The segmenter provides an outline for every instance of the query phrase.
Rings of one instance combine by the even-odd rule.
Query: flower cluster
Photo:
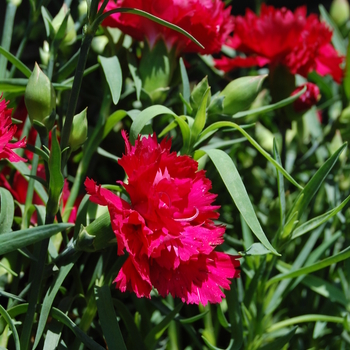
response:
[[[188,156],[179,156],[174,152],[170,152],[171,141],[164,139],[159,145],[155,135],[136,140],[135,145],[131,145],[125,133],[123,133],[126,145],[126,154],[118,161],[128,175],[128,183],[122,183],[130,198],[130,204],[112,192],[99,186],[92,179],[86,179],[85,185],[91,201],[108,207],[112,225],[118,244],[118,255],[123,255],[124,249],[130,254],[115,280],[117,287],[122,291],[134,291],[138,297],[149,297],[153,285],[163,297],[170,293],[187,303],[203,304],[220,302],[224,295],[221,288],[229,289],[230,279],[239,276],[237,256],[231,256],[213,249],[223,242],[224,226],[214,224],[212,220],[220,215],[215,211],[220,207],[211,205],[217,195],[209,192],[212,183],[206,178],[204,170],[198,171],[198,163]]]
[[[164,40],[168,49],[176,47],[177,52],[198,52],[204,54],[211,54],[220,51],[222,46],[226,39],[233,29],[233,18],[230,13],[231,7],[224,9],[224,3],[220,0],[150,0],[146,1],[138,0],[118,0],[117,2],[109,1],[105,10],[106,11],[118,8],[134,8],[142,10],[178,26],[185,30],[196,38],[204,47],[203,49],[182,34],[154,22],[146,18],[136,15],[125,13],[118,13],[108,16],[103,23],[104,26],[116,27],[120,29],[125,33],[140,41],[147,40],[151,47],[161,38]]]
[[[26,143],[25,138],[19,141],[12,143],[10,142],[13,138],[16,132],[17,128],[16,126],[12,124],[11,117],[11,110],[7,108],[7,102],[3,99],[1,94],[0,99],[0,159],[7,158],[10,162],[27,161],[15,153],[13,149],[25,147]]]
[[[279,64],[284,65],[294,74],[299,74],[306,77],[308,73],[314,70],[322,76],[330,74],[336,82],[340,83],[343,74],[340,65],[343,61],[331,44],[332,33],[325,23],[320,22],[315,14],[307,15],[307,11],[305,6],[297,8],[294,13],[286,8],[276,9],[272,6],[262,4],[260,17],[247,8],[245,17],[237,16],[234,23],[234,35],[228,39],[227,45],[247,55],[246,57],[222,58],[216,60],[216,66],[225,71],[240,67],[263,66],[269,63],[270,69]]]

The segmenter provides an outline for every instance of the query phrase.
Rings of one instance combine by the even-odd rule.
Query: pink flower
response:
[[[216,211],[219,207],[211,204],[217,196],[209,192],[212,183],[206,178],[204,170],[198,171],[198,163],[187,156],[179,156],[174,152],[170,152],[171,141],[164,139],[159,145],[155,135],[136,140],[135,146],[131,146],[124,131],[123,134],[126,144],[126,154],[118,161],[128,176],[128,183],[122,183],[130,197],[130,204],[112,192],[99,186],[92,179],[86,179],[85,185],[91,201],[108,207],[112,225],[118,244],[118,255],[124,254],[124,249],[130,254],[115,280],[117,288],[134,292],[139,297],[149,297],[153,285],[163,297],[170,293],[187,303],[203,304],[220,302],[224,296],[221,287],[229,290],[230,278],[239,277],[237,256],[232,256],[213,250],[223,242],[224,226],[214,224],[212,220],[217,219],[219,215]]]
[[[125,33],[140,41],[147,39],[151,47],[161,38],[165,41],[166,45],[169,50],[175,46],[178,52],[198,52],[204,54],[208,54],[219,52],[223,44],[233,29],[233,18],[230,13],[230,7],[224,9],[224,3],[220,0],[150,0],[146,1],[138,0],[118,0],[117,2],[109,1],[105,11],[123,7],[140,9],[178,26],[185,30],[195,37],[205,48],[201,49],[199,46],[183,35],[173,30],[156,23],[148,19],[134,14],[120,13],[110,15],[102,24],[105,26],[116,27],[120,29]]]
[[[12,149],[25,147],[26,142],[24,137],[21,141],[13,142],[15,143],[10,143],[13,137],[16,132],[17,128],[15,125],[12,125],[11,118],[11,110],[7,108],[7,102],[4,100],[2,100],[2,94],[0,97],[0,159],[7,158],[10,162],[27,161],[15,153]]]
[[[306,86],[307,88],[305,92],[296,100],[294,101],[293,106],[295,111],[298,112],[302,112],[308,110],[318,102],[321,96],[320,93],[318,86],[312,83],[308,82],[298,87],[292,92],[291,96],[295,95],[296,94],[300,91]]]
[[[224,71],[228,71],[238,67],[261,66],[269,64],[272,69],[277,63],[288,67],[291,73],[298,74],[306,77],[308,73],[314,70],[322,76],[330,74],[336,82],[340,83],[343,73],[340,67],[344,57],[339,56],[331,44],[332,32],[324,23],[320,22],[315,14],[307,15],[305,6],[297,8],[294,13],[286,8],[276,9],[272,6],[262,4],[260,17],[247,8],[245,16],[236,16],[235,21],[234,36],[226,44],[247,55],[247,57],[238,57],[231,59],[226,57],[216,60],[216,66]]]

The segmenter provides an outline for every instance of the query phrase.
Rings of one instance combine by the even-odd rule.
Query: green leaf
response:
[[[283,336],[278,338],[259,348],[261,350],[278,350],[283,349],[283,348],[287,343],[288,345],[290,340],[291,340],[295,333],[298,327],[296,325],[293,329]]]
[[[245,256],[264,255],[271,253],[271,251],[265,247],[265,246],[260,243],[253,243],[246,251],[242,252],[240,252],[240,255]]]
[[[303,189],[295,200],[294,204],[289,213],[287,217],[288,222],[292,216],[293,217],[297,211],[298,213],[297,218],[299,218],[304,212],[312,199],[337,161],[340,155],[347,145],[347,143],[345,143],[327,160],[315,174],[307,184],[304,189]]]
[[[20,350],[21,349],[20,344],[18,333],[14,323],[7,311],[5,310],[1,304],[0,305],[0,313],[1,315],[9,326],[12,332],[13,338],[14,338],[15,348],[16,350]]]
[[[243,128],[235,123],[222,121],[224,122],[217,122],[212,124],[204,130],[201,134],[198,143],[202,139],[209,133],[220,128],[227,127],[233,128],[237,130],[246,137],[249,142],[269,161],[284,175],[286,179],[287,179],[293,184],[300,189],[304,188],[296,182],[281,165],[256,142]]]
[[[312,230],[316,228],[334,216],[343,209],[350,199],[349,195],[340,205],[325,213],[306,222],[295,229],[292,236],[292,239],[299,237]]]
[[[8,79],[0,79],[0,91],[5,92],[19,93],[23,93],[24,94],[28,80],[29,79],[21,78],[12,78]]]
[[[183,87],[182,94],[183,97],[187,103],[189,103],[190,97],[190,85],[189,80],[184,62],[182,56],[179,61],[181,77]],[[187,113],[187,109],[185,104],[184,107],[184,112],[182,112],[186,115]]]
[[[244,219],[255,235],[263,245],[273,253],[277,255],[280,255],[272,246],[265,235],[258,220],[244,185],[238,172],[232,160],[224,151],[212,149],[213,150],[207,150],[206,152],[213,162],[233,200]]]
[[[101,64],[108,84],[111,92],[113,103],[116,105],[119,101],[121,93],[123,79],[121,67],[117,56],[109,57],[98,56],[98,60]]]
[[[116,299],[112,299],[113,303],[115,306],[127,329],[129,334],[131,335],[130,339],[134,346],[134,349],[138,349],[140,350],[144,349],[143,339],[141,335],[139,330],[136,325],[133,317],[129,310],[125,305],[124,303]]]
[[[20,71],[28,78],[29,78],[31,74],[31,70],[25,65],[16,57],[2,47],[0,45],[0,53]]]
[[[251,109],[246,111],[239,112],[233,115],[232,118],[235,118],[234,119],[252,115],[257,114],[269,112],[279,108],[281,108],[293,102],[299,97],[306,91],[306,87],[304,87],[300,92],[294,95],[280,101],[276,103],[261,107],[255,109]]]
[[[150,349],[154,347],[161,336],[165,330],[166,330],[170,323],[175,317],[179,312],[183,306],[183,305],[184,304],[180,303],[167,315],[162,319],[162,321],[157,324],[147,335],[144,342],[145,342],[146,348]]]
[[[128,52],[127,55],[127,60],[130,73],[133,79],[136,91],[136,95],[138,102],[140,99],[140,98],[142,87],[142,81],[139,75],[139,73],[137,69],[137,64],[136,59],[134,55]]]
[[[40,340],[47,322],[48,317],[54,300],[59,289],[70,271],[74,265],[74,261],[69,264],[61,267],[59,272],[54,281],[51,285],[49,289],[48,289],[44,298],[41,310],[37,329],[35,337],[35,341],[33,346],[33,350],[38,346]]]
[[[191,144],[190,146],[191,138],[191,131],[189,126],[188,123],[185,122],[184,119],[175,115],[174,116],[174,117],[176,121],[180,128],[182,134],[183,144],[182,150],[182,154],[186,154],[190,153],[190,152]]]
[[[119,121],[120,121],[127,115],[126,111],[122,110],[117,110],[108,117],[104,126],[102,139],[104,139]]]
[[[272,278],[267,282],[267,286],[268,286],[281,280],[288,278],[294,278],[305,274],[309,274],[324,268],[341,261],[348,259],[350,256],[350,246],[334,255],[311,265],[295,270],[286,273],[280,274]]]
[[[49,39],[49,37],[54,35],[55,33],[52,23],[53,18],[52,17],[48,10],[43,6],[41,6],[41,12],[43,19],[45,27],[46,33],[46,35]]]
[[[59,143],[57,139],[56,130],[55,126],[52,131],[51,145],[51,149],[48,163],[50,175],[49,188],[49,198],[47,204],[46,210],[48,215],[55,216],[58,210],[59,206],[59,202],[64,183],[64,179],[61,170],[61,151]]]
[[[40,226],[28,229],[4,233],[0,235],[0,255],[2,255],[16,250],[50,237],[55,234],[69,228],[74,226],[73,224],[63,223],[59,223],[57,224],[53,224]]]
[[[205,125],[206,121],[206,109],[208,98],[210,94],[210,88],[208,88],[204,94],[202,100],[198,109],[195,117],[194,122],[191,128],[191,146],[193,146],[197,141],[199,135],[203,129]]]
[[[210,311],[208,310],[206,311],[201,313],[195,316],[187,318],[180,318],[178,321],[182,324],[188,324],[193,323],[204,318],[207,314]]]
[[[101,287],[95,286],[94,290],[95,294],[99,317],[99,318],[103,333],[107,343],[108,349],[111,350],[127,349],[122,336],[117,319],[114,309],[109,287],[105,285]]]
[[[0,206],[0,234],[12,231],[12,226],[14,215],[14,202],[13,198],[11,194],[7,189],[0,187],[0,201],[1,199]]]
[[[173,116],[177,115],[176,114],[168,108],[161,105],[156,105],[149,107],[144,110],[140,113],[138,115],[133,122],[130,129],[130,142],[133,143],[141,132],[144,126],[151,120],[157,116],[163,114],[169,114]]]

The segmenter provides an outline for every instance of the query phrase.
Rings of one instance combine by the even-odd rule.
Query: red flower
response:
[[[2,95],[0,97],[0,159],[8,158],[7,159],[12,162],[27,161],[15,153],[12,149],[25,147],[26,142],[24,137],[21,141],[13,142],[15,143],[10,143],[13,137],[16,132],[17,128],[15,125],[12,125],[11,118],[11,110],[7,108],[7,102],[1,99]]]
[[[294,101],[293,106],[295,111],[298,112],[302,112],[308,110],[318,102],[321,96],[320,95],[320,91],[317,85],[309,82],[307,83],[302,85],[298,87],[292,92],[291,96],[292,96],[296,94],[300,91],[306,86],[307,88],[305,92],[296,100]]]
[[[170,152],[171,141],[164,139],[159,145],[155,135],[136,140],[135,146],[131,146],[125,133],[122,133],[126,143],[126,154],[118,161],[128,176],[128,183],[123,185],[130,197],[131,205],[112,192],[99,186],[92,179],[86,179],[85,184],[87,191],[91,196],[90,200],[98,204],[108,206],[112,225],[118,244],[118,255],[122,255],[125,248],[130,255],[115,280],[117,288],[123,291],[134,291],[138,297],[149,297],[153,285],[163,297],[170,293],[187,303],[203,304],[220,302],[224,295],[220,287],[228,290],[231,278],[239,276],[237,257],[214,251],[215,247],[223,242],[224,226],[214,224],[212,220],[218,218],[219,214],[215,210],[220,207],[211,205],[217,195],[209,192],[212,183],[205,176],[205,171],[198,171],[198,163],[187,156],[179,156],[174,152]]]
[[[340,67],[344,57],[339,56],[331,44],[332,31],[325,24],[319,21],[318,17],[314,14],[306,16],[306,6],[297,8],[294,13],[286,8],[277,9],[273,7],[262,4],[260,17],[247,8],[245,17],[239,16],[235,18],[234,36],[226,43],[230,46],[246,54],[249,57],[223,58],[216,60],[216,66],[225,71],[240,67],[245,67],[257,65],[261,67],[268,64],[273,68],[277,64],[286,65],[293,74],[299,74],[306,77],[309,72],[315,70],[322,76],[330,74],[336,82],[340,83],[343,73]]]
[[[208,54],[219,52],[228,35],[233,31],[233,18],[230,14],[230,7],[224,9],[224,3],[220,0],[150,0],[146,1],[138,0],[118,0],[117,2],[109,1],[105,11],[123,7],[140,9],[178,26],[185,30],[195,37],[205,48],[202,49],[185,36],[173,30],[156,23],[144,17],[136,15],[124,13],[119,13],[111,15],[102,23],[104,26],[117,27],[137,40],[141,41],[147,39],[151,47],[161,38],[165,41],[166,45],[169,50],[175,46],[178,52],[198,52],[204,54]]]

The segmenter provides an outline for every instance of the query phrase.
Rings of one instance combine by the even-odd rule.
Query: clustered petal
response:
[[[135,141],[135,146],[131,145],[125,133],[123,133],[126,145],[126,154],[118,161],[128,176],[128,183],[122,183],[130,197],[130,204],[112,192],[99,186],[91,179],[86,179],[85,184],[87,192],[91,195],[90,200],[100,205],[108,206],[112,226],[118,242],[118,255],[124,254],[124,249],[130,254],[115,280],[116,286],[122,291],[135,292],[138,297],[149,297],[153,286],[163,296],[170,294],[181,298],[182,302],[201,304],[220,302],[224,296],[221,288],[229,289],[230,279],[239,276],[237,256],[232,256],[213,250],[223,242],[224,226],[214,224],[213,219],[217,219],[219,215],[216,211],[219,207],[212,204],[217,196],[209,192],[211,188],[211,181],[206,178],[203,170],[199,171],[197,162],[187,156],[180,156],[170,151],[171,140],[163,139],[159,145],[155,134]]]
[[[147,39],[151,47],[161,38],[164,40],[169,50],[175,46],[178,52],[198,52],[204,54],[211,54],[219,51],[233,28],[233,18],[230,13],[231,7],[224,8],[224,3],[220,0],[150,0],[146,1],[138,0],[118,0],[117,2],[109,1],[105,10],[106,11],[118,8],[136,8],[147,12],[180,27],[188,32],[196,38],[204,47],[203,49],[183,35],[173,30],[141,16],[125,13],[118,13],[108,16],[101,25],[119,28],[125,33],[140,41]]]
[[[286,65],[293,74],[299,74],[305,77],[312,71],[316,71],[322,76],[330,74],[336,82],[340,83],[343,74],[340,66],[344,58],[339,55],[330,43],[332,35],[331,30],[314,14],[307,16],[307,11],[305,6],[297,8],[294,13],[286,8],[277,9],[262,3],[260,17],[247,8],[245,16],[236,16],[234,24],[234,35],[228,40],[226,44],[247,55],[247,57],[236,57],[232,59],[225,57],[216,60],[216,66],[225,71],[229,71],[235,68],[252,66],[256,65],[261,67],[268,64],[272,67],[278,64]]]
[[[11,117],[11,110],[7,108],[7,102],[3,99],[1,94],[0,99],[0,159],[7,158],[10,162],[27,161],[15,153],[13,149],[25,147],[26,143],[25,138],[19,141],[11,143],[11,141],[16,132],[17,128],[16,126],[12,124]]]

